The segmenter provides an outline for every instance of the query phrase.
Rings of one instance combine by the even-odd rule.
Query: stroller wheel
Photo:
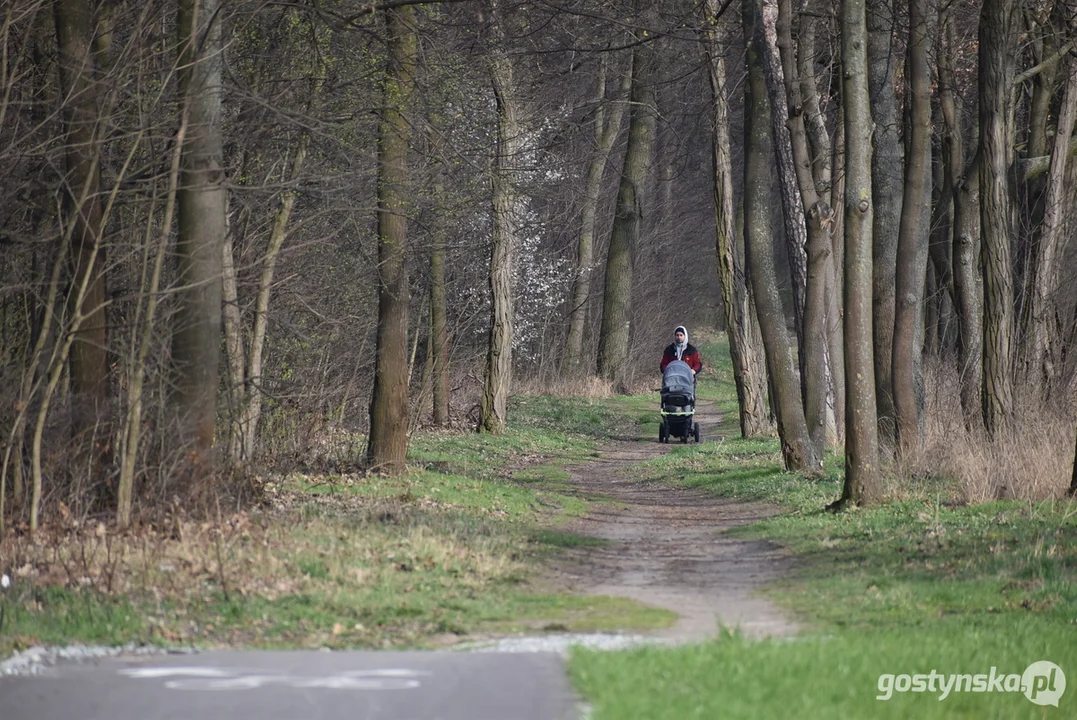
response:
[[[694,423],[693,430],[694,439],[697,444],[700,442],[701,437],[701,433],[699,423]]]
[[[666,443],[669,435],[667,426],[664,420],[659,424],[659,432],[658,434],[660,443]]]

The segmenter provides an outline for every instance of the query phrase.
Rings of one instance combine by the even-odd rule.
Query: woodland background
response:
[[[512,394],[548,391],[594,395],[650,389],[673,326],[724,330],[729,340],[744,435],[779,434],[787,469],[816,472],[824,451],[846,452],[845,504],[870,503],[888,495],[888,477],[957,477],[966,499],[1061,496],[1073,484],[1075,293],[1077,56],[1073,0],[918,0],[613,1],[243,2],[232,0],[13,0],[4,5],[0,44],[0,357],[0,522],[32,528],[62,515],[111,515],[122,527],[164,508],[210,509],[256,496],[260,474],[319,464],[341,436],[364,438],[349,460],[372,472],[403,473],[409,431],[434,426],[498,433],[505,428]]]

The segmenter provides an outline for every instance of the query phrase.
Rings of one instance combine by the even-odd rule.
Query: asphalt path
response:
[[[219,651],[193,654],[110,658],[52,666],[45,675],[0,677],[0,720],[278,720],[576,720],[578,703],[566,678],[561,657],[555,653],[371,652],[282,651],[278,652]]]

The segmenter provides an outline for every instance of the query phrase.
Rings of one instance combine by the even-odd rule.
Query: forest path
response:
[[[779,512],[773,506],[718,497],[698,489],[673,488],[636,479],[635,465],[670,451],[670,446],[658,443],[656,438],[621,439],[607,448],[597,460],[570,467],[569,489],[563,491],[591,499],[604,498],[612,502],[595,503],[590,513],[572,522],[564,530],[609,541],[604,545],[567,549],[552,567],[553,578],[566,589],[576,593],[625,597],[676,612],[680,620],[657,636],[677,642],[699,641],[715,634],[719,625],[738,628],[746,637],[761,637],[793,635],[799,628],[772,603],[756,593],[761,586],[780,577],[790,566],[790,560],[771,542],[731,538],[722,531],[758,521]],[[719,415],[714,403],[701,400],[696,413],[705,443],[718,441]]]

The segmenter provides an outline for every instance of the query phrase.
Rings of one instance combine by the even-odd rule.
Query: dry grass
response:
[[[1064,496],[1069,486],[1073,469],[1075,428],[1072,390],[1054,393],[1051,399],[1038,400],[1035,392],[1019,392],[1014,419],[996,438],[989,438],[978,421],[968,428],[962,413],[957,373],[952,369],[935,366],[927,370],[926,424],[923,447],[913,456],[901,462],[897,470],[899,476],[916,478],[939,477],[952,481],[960,500],[975,503],[998,499],[1050,499]]]
[[[592,376],[588,377],[564,375],[551,382],[545,383],[531,379],[522,379],[514,389],[514,394],[527,395],[537,395],[594,399],[604,399],[613,396],[612,384],[608,380]]]

